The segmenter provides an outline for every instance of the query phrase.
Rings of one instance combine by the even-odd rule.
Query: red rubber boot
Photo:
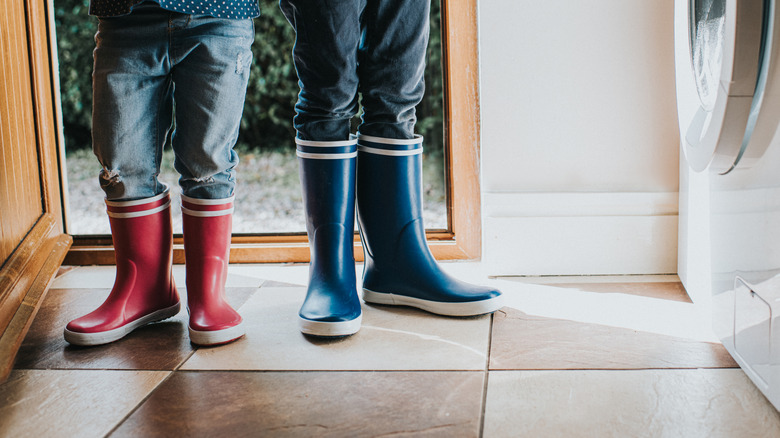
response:
[[[172,231],[169,192],[151,198],[131,201],[106,201],[116,260],[116,276],[114,285],[106,301],[94,311],[69,323],[64,330],[64,337],[71,344],[85,346],[106,344],[118,340],[140,326],[175,316],[180,310],[179,298],[172,276]]]
[[[182,196],[182,205],[189,321],[189,332],[191,342],[198,345],[216,345],[228,343],[237,339],[245,334],[242,318],[225,300],[225,287],[229,257],[230,241],[232,227],[233,197],[224,199],[198,199]]]

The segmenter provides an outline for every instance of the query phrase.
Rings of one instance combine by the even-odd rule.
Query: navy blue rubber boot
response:
[[[427,245],[422,217],[422,137],[404,140],[358,135],[357,205],[358,219],[365,257],[363,285],[363,299],[370,303],[415,307],[432,313],[453,316],[469,316],[494,312],[503,306],[501,292],[495,289],[469,284],[449,276],[438,265]]]
[[[311,257],[307,295],[299,312],[300,332],[310,335],[330,337],[352,335],[361,328],[361,304],[356,287],[354,246],[356,140],[319,142],[296,139],[297,151]]]

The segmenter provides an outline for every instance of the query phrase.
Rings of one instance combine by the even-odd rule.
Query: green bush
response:
[[[239,138],[239,148],[251,150],[276,149],[292,147],[294,135],[292,120],[298,89],[297,79],[291,54],[295,34],[274,1],[261,1],[260,6],[262,15],[255,20],[256,38],[253,48],[254,57]],[[98,20],[88,15],[88,0],[54,0],[55,10],[65,143],[68,151],[91,147],[91,114],[92,100],[91,83],[93,39]],[[431,38],[428,50],[428,65],[426,71],[426,93],[423,101],[418,107],[418,132],[426,137],[426,149],[431,152],[441,150],[443,143],[442,57],[439,12],[439,1],[433,0],[431,15]]]
[[[276,149],[294,146],[295,131],[292,126],[292,119],[295,113],[294,106],[297,99],[298,87],[296,72],[292,60],[292,51],[295,33],[281,12],[276,1],[260,1],[261,16],[255,19],[256,36],[253,48],[254,60],[252,65],[239,138],[239,145],[251,149]]]
[[[94,37],[97,27],[97,19],[88,15],[88,0],[55,0],[55,22],[57,37],[61,95],[65,143],[68,150],[85,148],[91,146],[91,117],[92,99],[91,76],[93,64],[92,59],[92,51],[94,47]]]

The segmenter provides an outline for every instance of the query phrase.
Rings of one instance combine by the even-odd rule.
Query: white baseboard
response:
[[[677,272],[678,192],[654,193],[486,193],[483,197],[483,263],[490,267],[490,275],[611,275],[634,274],[668,274]]]

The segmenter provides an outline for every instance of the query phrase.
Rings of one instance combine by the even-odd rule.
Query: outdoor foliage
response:
[[[91,119],[92,97],[91,81],[92,63],[92,51],[94,47],[94,36],[97,26],[97,20],[93,17],[88,16],[88,0],[55,0],[55,22],[57,34],[58,56],[60,76],[61,99],[66,148],[71,149],[79,149],[91,146]]]
[[[253,47],[254,57],[239,138],[239,148],[246,150],[279,149],[293,147],[294,132],[292,122],[298,86],[291,55],[294,33],[274,1],[262,0],[260,4],[261,16],[255,20],[256,38]],[[65,143],[68,151],[90,147],[91,112],[92,102],[91,83],[93,38],[97,25],[97,19],[88,15],[88,0],[55,0],[55,20],[57,33]],[[417,112],[418,119],[417,132],[425,136],[427,152],[441,151],[443,143],[443,128],[442,57],[439,12],[439,1],[433,0],[431,33],[426,74],[426,95]]]

